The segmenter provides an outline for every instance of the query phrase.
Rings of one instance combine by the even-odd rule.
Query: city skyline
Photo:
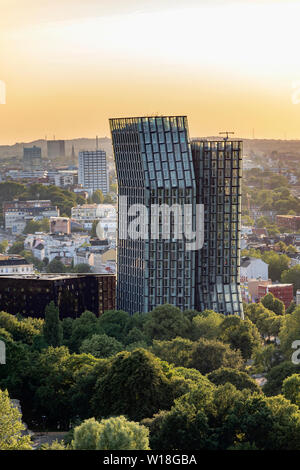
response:
[[[0,105],[1,146],[34,140],[55,134],[59,138],[69,139],[80,137],[109,136],[108,118],[113,116],[166,114],[171,115],[189,114],[192,124],[190,130],[191,136],[216,135],[219,131],[229,129],[242,138],[258,138],[299,139],[300,87],[300,69],[297,59],[299,4],[293,1],[198,1],[188,0],[174,5],[168,0],[151,2],[139,1],[98,2],[90,0],[83,5],[77,0],[67,0],[42,3],[32,0],[22,6],[13,1],[1,0],[0,80],[6,84],[6,105]]]

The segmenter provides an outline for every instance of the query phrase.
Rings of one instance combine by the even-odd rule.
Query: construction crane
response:
[[[224,137],[224,141],[227,141],[229,137],[228,138],[229,134],[234,134],[234,132],[226,131],[223,132],[219,132],[219,134],[226,134],[226,137]]]

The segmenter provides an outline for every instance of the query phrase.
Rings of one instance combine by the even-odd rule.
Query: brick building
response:
[[[278,226],[291,230],[295,230],[296,231],[300,229],[300,216],[294,215],[277,215],[276,218],[276,222]]]
[[[59,233],[70,234],[71,232],[71,222],[70,218],[66,217],[50,217],[50,233]]]
[[[273,293],[274,297],[280,300],[284,303],[285,307],[288,308],[290,304],[293,300],[293,284],[272,284],[264,285],[260,284],[258,287],[258,298],[259,300],[263,297],[268,293]]]

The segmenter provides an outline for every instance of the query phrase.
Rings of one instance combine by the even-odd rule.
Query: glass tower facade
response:
[[[169,303],[184,308],[195,308],[195,252],[186,249],[185,239],[179,239],[175,233],[178,224],[190,223],[192,228],[195,226],[196,187],[188,132],[187,119],[184,115],[173,117],[153,117],[118,119],[111,119],[110,122],[117,173],[119,197],[118,249],[117,273],[117,307],[131,313],[151,311],[158,304]],[[148,210],[148,224],[145,228],[145,239],[135,240],[129,238],[121,239],[120,234],[124,224],[129,225],[132,220],[130,216],[125,214],[125,209],[120,206],[120,196],[127,196],[127,207],[136,204],[143,204]],[[167,220],[164,213],[159,213],[157,230],[153,229],[150,222],[155,206],[175,206],[178,210],[177,215],[171,211],[169,219],[170,236],[165,239],[163,233]],[[183,212],[185,204],[192,208],[190,215]],[[124,214],[121,218],[120,213]]]
[[[223,313],[243,314],[239,290],[239,255],[241,142],[190,142],[186,116],[157,117],[146,117],[111,119],[110,124],[118,184],[118,213],[117,295],[116,306],[130,313],[151,311],[157,305],[169,303],[184,309],[196,309],[200,311],[208,308]],[[186,232],[195,232],[197,225],[197,204],[204,204],[204,244],[201,250],[191,250],[187,247]],[[148,217],[144,216],[143,237],[136,239],[126,235],[135,216],[128,209],[138,204],[143,205],[147,210]],[[152,227],[151,220],[156,207],[169,207],[169,214],[159,210],[157,228]],[[165,237],[164,232],[168,224],[169,236]],[[178,225],[184,229],[181,237]]]
[[[197,190],[197,203],[204,204],[204,244],[201,250],[196,251],[196,302],[197,310],[211,309],[219,313],[243,315],[243,311],[240,290],[240,241],[241,207],[242,150],[242,141],[195,141],[191,143]]]

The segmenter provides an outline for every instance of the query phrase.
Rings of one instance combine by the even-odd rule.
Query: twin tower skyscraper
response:
[[[117,307],[130,313],[150,311],[158,305],[168,303],[184,309],[195,309],[199,311],[210,309],[220,313],[243,316],[243,311],[240,290],[240,235],[241,211],[242,141],[225,139],[217,141],[199,140],[189,140],[187,116],[154,116],[110,119],[110,124],[118,184],[118,215],[117,284]]]

